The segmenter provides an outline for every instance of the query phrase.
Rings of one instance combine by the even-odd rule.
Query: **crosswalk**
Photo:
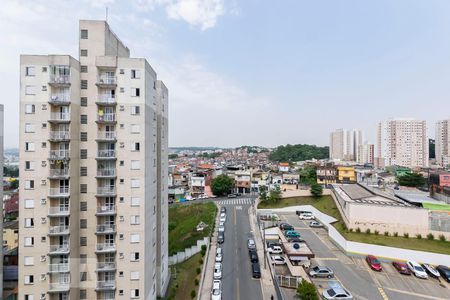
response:
[[[233,199],[219,200],[215,202],[220,205],[240,205],[251,204],[253,203],[253,199],[251,198],[235,198],[237,199]]]

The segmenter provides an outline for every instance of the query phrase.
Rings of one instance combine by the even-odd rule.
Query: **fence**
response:
[[[280,275],[276,275],[276,279],[278,283],[279,286],[287,288],[297,289],[298,285],[302,280],[302,279],[298,277],[286,276]]]
[[[194,255],[200,252],[203,245],[208,245],[209,243],[209,237],[206,237],[200,240],[197,240],[197,244],[175,254],[169,257],[169,265],[173,265],[179,263],[180,263],[188,259]]]

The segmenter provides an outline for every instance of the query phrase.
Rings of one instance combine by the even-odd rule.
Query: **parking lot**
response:
[[[315,257],[312,261],[312,266],[317,265],[324,265],[330,268],[335,272],[335,279],[313,279],[312,281],[316,284],[320,291],[326,289],[336,281],[350,291],[356,299],[365,299],[369,300],[378,299],[382,300],[393,299],[408,300],[431,299],[450,299],[450,284],[444,281],[431,278],[427,279],[419,279],[413,276],[402,275],[397,272],[391,264],[391,262],[382,262],[383,272],[378,272],[372,271],[366,262],[364,257],[350,257],[341,252],[329,239],[327,234],[326,229],[313,229],[308,226],[309,222],[301,220],[293,213],[287,213],[283,214],[278,214],[282,222],[286,222],[294,226],[295,230],[298,231],[314,253]],[[283,274],[282,267],[278,267],[277,270]]]

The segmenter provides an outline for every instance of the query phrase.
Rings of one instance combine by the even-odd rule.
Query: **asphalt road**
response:
[[[316,256],[313,261],[313,265],[318,264],[327,266],[334,270],[337,280],[354,295],[355,299],[368,300],[408,300],[431,299],[450,299],[450,284],[446,283],[441,283],[434,279],[423,280],[410,276],[399,275],[389,262],[382,262],[383,271],[379,273],[370,270],[363,257],[349,257],[341,252],[329,239],[325,229],[311,229],[306,221],[299,220],[297,216],[293,213],[280,215],[281,219],[290,223],[302,236]],[[331,280],[323,279],[314,279],[313,282],[318,286],[319,290],[328,288]]]
[[[252,279],[251,264],[249,258],[247,247],[247,239],[253,237],[250,226],[248,211],[251,202],[249,198],[239,198],[229,199],[222,204],[227,210],[227,219],[225,223],[225,241],[222,247],[224,252],[223,263],[222,292],[222,299],[246,300],[255,299],[262,299],[261,282],[257,279]]]

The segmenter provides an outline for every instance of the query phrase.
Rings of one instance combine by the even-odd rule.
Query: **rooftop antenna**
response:
[[[105,15],[106,13],[105,19],[107,23],[108,19],[108,7],[104,8],[106,9]]]

